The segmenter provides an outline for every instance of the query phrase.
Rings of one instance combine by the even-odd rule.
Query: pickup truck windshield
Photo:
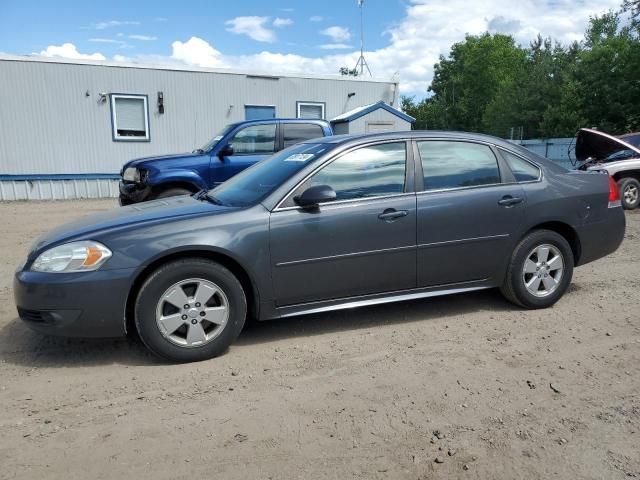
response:
[[[242,207],[255,205],[272,192],[284,182],[330,148],[330,144],[297,144],[278,153],[256,164],[233,177],[214,189],[209,191],[209,195],[225,205]]]
[[[231,126],[227,125],[215,136],[206,144],[202,147],[195,151],[198,152],[207,153],[211,151],[224,136],[228,133]]]

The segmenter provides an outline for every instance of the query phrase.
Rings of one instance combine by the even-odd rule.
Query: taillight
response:
[[[609,208],[620,207],[621,203],[620,194],[618,186],[613,177],[609,176],[609,191],[608,206]]]

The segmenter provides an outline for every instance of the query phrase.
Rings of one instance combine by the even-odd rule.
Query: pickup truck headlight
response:
[[[141,175],[139,170],[137,168],[133,167],[127,167],[123,173],[122,177],[124,181],[139,183],[141,179]]]
[[[94,271],[98,269],[112,256],[112,252],[106,247],[98,242],[90,241],[80,241],[64,244],[47,250],[38,256],[31,266],[31,271],[54,273],[64,273],[88,271]]]

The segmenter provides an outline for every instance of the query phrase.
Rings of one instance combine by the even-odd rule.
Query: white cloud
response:
[[[315,15],[313,16],[312,16],[308,19],[312,22],[319,22],[323,21],[323,17],[322,16]]]
[[[187,42],[175,41],[172,44],[172,58],[183,62],[187,64],[205,67],[222,67],[226,66],[223,61],[221,53],[204,40],[198,37],[191,37]]]
[[[329,37],[335,42],[340,42],[349,41],[351,38],[351,34],[348,28],[337,26],[331,26],[321,31],[320,33]]]
[[[106,60],[105,56],[100,53],[87,54],[83,54],[79,52],[74,44],[70,43],[65,43],[59,46],[51,45],[46,48],[47,49],[41,51],[39,55],[46,57],[59,57],[73,59],[104,60]]]
[[[276,38],[275,33],[271,30],[265,27],[265,24],[270,21],[269,17],[251,16],[240,16],[227,21],[224,23],[228,26],[227,31],[237,34],[244,34],[257,41],[271,43],[275,42]]]
[[[155,22],[166,22],[168,19],[165,17],[156,17],[152,20]]]
[[[109,21],[104,21],[93,24],[93,27],[98,30],[101,30],[109,28],[121,26],[140,25],[140,21],[125,21],[111,20]]]
[[[153,41],[157,40],[158,36],[152,36],[136,34],[132,34],[127,37],[130,39],[138,40],[143,41]]]
[[[100,43],[121,44],[126,43],[120,40],[119,40],[107,38],[89,38],[88,40],[89,42]]]
[[[528,45],[538,33],[552,37],[566,44],[582,37],[590,16],[618,7],[620,0],[524,0],[515,3],[507,0],[487,0],[481,4],[464,0],[450,0],[445,3],[436,3],[431,0],[410,0],[402,19],[386,31],[387,45],[379,49],[365,52],[366,59],[375,77],[390,79],[396,72],[400,72],[401,90],[405,94],[425,93],[433,76],[433,67],[441,54],[447,55],[452,44],[463,40],[466,33],[473,35],[488,31],[512,34],[521,45]],[[322,53],[316,56],[305,56],[281,52],[267,51],[246,55],[230,55],[220,51],[201,38],[192,37],[185,41],[172,42],[172,56],[140,55],[126,61],[158,64],[162,63],[191,65],[279,73],[337,74],[340,67],[354,68],[360,52],[347,49],[348,40],[335,40],[320,46]],[[268,17],[239,17],[228,22],[229,30],[264,42],[275,41],[275,33],[267,28],[273,20]],[[105,59],[100,53],[82,55],[71,43],[60,46],[51,46],[41,53],[48,56],[66,56],[72,58]]]
[[[353,48],[352,46],[347,44],[341,43],[331,43],[327,44],[323,44],[318,46],[318,48],[326,50],[350,49]]]
[[[279,28],[292,25],[294,23],[292,19],[288,18],[284,18],[276,17],[273,22],[273,26]]]

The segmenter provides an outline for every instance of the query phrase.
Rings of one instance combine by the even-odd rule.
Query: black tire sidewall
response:
[[[209,359],[222,354],[240,333],[244,325],[247,311],[246,298],[241,285],[235,276],[227,269],[221,265],[212,261],[203,259],[184,259],[172,262],[161,267],[150,275],[140,289],[135,306],[135,324],[140,337],[146,346],[157,355],[176,362],[189,362]],[[229,318],[227,324],[219,335],[209,343],[199,347],[181,347],[172,343],[161,334],[156,322],[156,309],[158,300],[170,286],[188,278],[201,278],[213,282],[223,290],[229,302]]]
[[[574,260],[573,253],[570,246],[564,237],[554,231],[546,230],[541,230],[530,233],[517,245],[512,258],[512,263],[509,269],[509,274],[510,278],[506,279],[511,283],[512,290],[516,298],[524,307],[533,309],[550,307],[558,301],[563,295],[571,282],[574,264]],[[562,253],[564,264],[564,271],[560,284],[557,288],[551,295],[544,297],[537,297],[529,292],[524,284],[522,277],[522,270],[529,253],[537,246],[544,244],[550,244],[556,247]]]
[[[640,183],[637,179],[628,177],[622,179],[618,181],[618,186],[620,194],[621,203],[624,209],[628,210],[632,210],[638,207],[640,203],[640,194],[634,204],[629,204],[625,201],[624,194],[624,190],[629,184],[633,184],[637,187],[640,193]]]

